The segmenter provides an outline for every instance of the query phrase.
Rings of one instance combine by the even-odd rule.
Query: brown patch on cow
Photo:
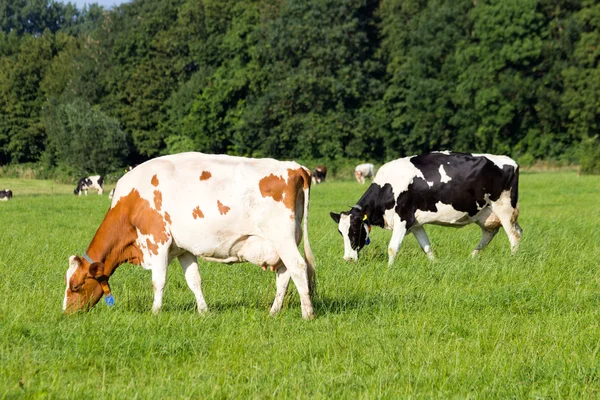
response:
[[[149,252],[153,253],[156,255],[158,255],[158,246],[157,244],[152,242],[147,238],[146,240],[146,244]]]
[[[259,188],[263,197],[272,197],[274,201],[278,202],[282,201],[286,208],[290,209],[294,214],[295,210],[296,199],[300,191],[310,188],[311,180],[309,172],[303,168],[299,168],[297,169],[288,169],[288,177],[287,182],[280,176],[278,177],[272,174],[264,178],[259,181]],[[294,219],[293,214],[290,219]]]
[[[217,201],[217,205],[220,213],[222,215],[227,214],[227,213],[230,209],[230,207],[224,205],[219,201]]]
[[[171,224],[172,223],[170,215],[168,212],[165,212],[164,216],[165,220],[168,224]]]
[[[161,191],[157,190],[155,190],[154,193],[154,204],[157,211],[159,211],[161,210],[162,202],[162,195]]]
[[[286,187],[286,183],[282,176],[277,177],[273,174],[271,174],[264,178],[259,181],[259,187],[262,197],[272,197],[274,201],[278,202],[282,201],[284,195],[284,191]]]
[[[197,206],[197,207],[193,209],[192,216],[195,218],[193,219],[204,218],[204,215],[202,211],[201,211],[199,206]]]
[[[520,212],[519,205],[520,204],[517,204],[513,211],[512,215],[511,216],[511,223],[514,224],[515,224],[518,218]]]
[[[137,229],[142,235],[152,236],[154,243],[159,244],[165,243],[171,238],[166,228],[166,222],[160,213],[152,208],[149,201],[142,198],[136,189],[132,189],[128,195],[121,197],[114,207],[109,210],[97,231],[87,251],[88,254],[92,259],[105,262],[105,275],[109,276],[116,267],[124,262],[139,264],[143,261],[143,254],[136,243],[138,236]]]
[[[486,230],[493,231],[501,227],[501,222],[497,215],[493,212],[491,212],[484,222],[483,225]]]
[[[159,181],[156,174],[152,177],[151,182],[151,184],[156,187],[158,186],[159,182]]]
[[[208,180],[212,176],[210,172],[208,171],[203,171],[201,175],[200,176],[200,181]]]

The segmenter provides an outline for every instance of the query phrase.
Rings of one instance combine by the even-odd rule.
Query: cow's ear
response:
[[[88,275],[89,273],[89,276],[96,279],[104,275],[104,264],[100,262],[97,262],[90,265]]]
[[[81,260],[77,255],[73,255],[69,257],[69,267],[72,268],[77,268],[81,264]]]
[[[333,220],[337,223],[339,224],[340,218],[340,214],[337,214],[333,212],[330,212],[330,215]]]

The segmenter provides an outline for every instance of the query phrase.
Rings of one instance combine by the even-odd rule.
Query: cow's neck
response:
[[[133,227],[128,221],[126,215],[122,215],[118,208],[112,208],[106,215],[102,223],[98,229],[87,250],[88,256],[95,262],[102,262],[104,265],[104,275],[110,277],[118,266],[126,262],[135,264],[139,264],[142,256],[140,249],[135,242],[137,238],[137,233]]]
[[[391,186],[392,185],[386,184],[383,187],[373,182],[357,203],[357,205],[361,208],[362,214],[367,216],[369,225],[375,225],[383,228],[385,226],[384,215],[386,210],[393,208],[395,203]]]

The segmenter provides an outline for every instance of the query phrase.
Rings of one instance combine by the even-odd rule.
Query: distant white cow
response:
[[[366,178],[370,178],[372,179],[374,175],[374,165],[370,163],[364,163],[366,164],[361,164],[357,165],[355,169],[354,174],[356,178],[359,183],[364,184]]]
[[[77,186],[74,190],[74,194],[81,196],[81,195],[85,190],[85,195],[87,195],[90,188],[97,190],[99,195],[103,195],[103,176],[98,175],[94,176],[90,176],[79,179]]]

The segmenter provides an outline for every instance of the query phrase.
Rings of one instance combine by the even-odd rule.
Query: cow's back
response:
[[[177,245],[201,255],[214,250],[235,248],[235,242],[248,236],[261,234],[264,226],[281,223],[281,217],[293,224],[295,220],[296,200],[286,197],[284,183],[291,171],[303,170],[296,162],[284,162],[271,159],[257,159],[197,153],[182,153],[157,158],[142,164],[126,174],[117,184],[111,207],[115,206],[121,197],[126,196],[133,190],[139,191],[141,199],[146,201],[163,216]]]
[[[382,166],[375,177],[374,182],[382,186],[386,183],[391,184],[395,198],[408,196],[411,203],[418,209],[433,210],[438,202],[453,205],[455,209],[468,212],[472,215],[487,202],[487,198],[496,199],[503,191],[513,189],[516,203],[518,182],[518,171],[517,164],[507,156],[501,156],[460,153],[436,152],[394,160]]]

